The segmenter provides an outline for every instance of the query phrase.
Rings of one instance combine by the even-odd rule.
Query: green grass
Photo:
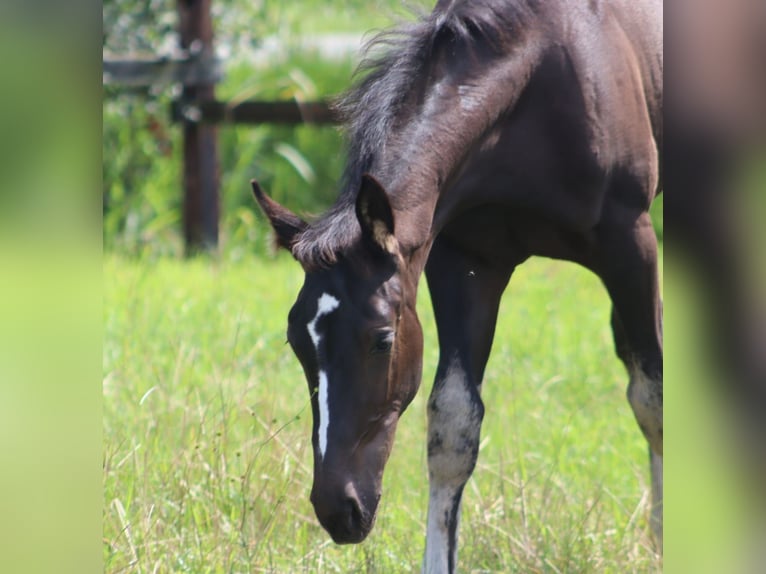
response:
[[[309,394],[300,367],[285,344],[286,314],[303,279],[300,267],[285,256],[213,263],[207,259],[139,261],[108,255],[105,261],[104,410],[104,555],[106,572],[409,572],[419,570],[424,543],[427,491],[425,404],[438,355],[434,326],[424,284],[419,303],[426,341],[424,385],[400,423],[395,447],[385,474],[384,492],[375,529],[363,545],[337,547],[318,525],[309,502],[311,466]],[[647,450],[625,398],[626,375],[614,355],[608,323],[609,302],[597,278],[572,265],[534,259],[518,269],[506,295],[482,394],[487,406],[479,464],[465,491],[459,562],[463,572],[649,572],[661,569],[647,536],[648,489]]]

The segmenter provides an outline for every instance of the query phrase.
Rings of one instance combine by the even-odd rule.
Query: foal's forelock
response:
[[[355,243],[360,234],[360,229],[353,210],[353,202],[340,208],[332,209],[320,219],[313,223],[297,237],[291,249],[292,254],[301,264],[306,271],[315,271],[328,268],[338,263],[343,251]]]

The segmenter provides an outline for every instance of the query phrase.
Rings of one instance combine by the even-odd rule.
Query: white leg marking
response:
[[[422,574],[444,574],[450,572],[449,567],[450,553],[454,564],[457,557],[456,548],[450,548],[449,519],[454,511],[455,497],[458,489],[431,484],[429,491],[429,500],[427,524],[426,546]],[[457,530],[454,536],[457,540]],[[456,519],[459,519],[459,510]]]
[[[455,363],[447,371],[441,380],[436,382],[428,403],[428,436],[429,498],[426,547],[422,572],[427,573],[453,573],[456,567],[460,507],[459,500],[463,486],[473,471],[476,461],[483,410],[481,402],[471,391],[467,377],[461,367]]]
[[[634,368],[630,374],[630,382],[628,388],[628,399],[640,427],[644,433],[653,451],[661,456],[663,452],[662,436],[663,432],[663,412],[662,389],[662,380],[654,380],[647,375],[639,368]]]
[[[426,547],[422,574],[432,574],[442,572],[447,572],[448,566],[447,558],[449,551],[449,544],[447,526],[443,516],[447,511],[443,499],[444,492],[436,489],[432,486],[429,493],[429,501],[427,525]]]
[[[320,368],[318,373],[319,385],[318,394],[319,416],[319,424],[318,434],[320,454],[324,457],[327,444],[327,435],[329,424],[328,381],[326,372]],[[319,346],[321,339],[321,335],[317,332],[316,327],[319,318],[332,312],[337,309],[340,303],[338,299],[327,293],[323,293],[318,300],[317,305],[317,311],[314,317],[307,325],[307,329],[317,352],[318,361],[319,363]]]
[[[650,446],[650,461],[652,484],[652,495],[650,524],[659,552],[662,552],[663,512],[663,415],[662,378],[655,380],[637,367],[631,370],[628,391],[628,398],[638,423]]]
[[[651,458],[652,492],[652,503],[650,524],[659,552],[662,553],[663,547],[663,456],[652,453]]]

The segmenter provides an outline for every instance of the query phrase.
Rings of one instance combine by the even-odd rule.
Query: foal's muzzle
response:
[[[311,501],[314,507],[319,522],[330,535],[335,543],[341,544],[356,543],[362,542],[370,532],[374,523],[379,496],[375,496],[365,504],[363,497],[359,496],[355,487],[350,481],[342,485],[319,487],[315,484],[311,494]]]

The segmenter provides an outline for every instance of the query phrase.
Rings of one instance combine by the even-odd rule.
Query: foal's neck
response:
[[[498,121],[517,101],[539,61],[542,53],[534,39],[527,38],[526,51],[495,56],[490,62],[481,64],[481,71],[474,70],[469,74],[443,68],[441,74],[420,88],[420,95],[403,111],[395,129],[387,137],[372,165],[372,169],[387,191],[394,211],[397,238],[404,254],[409,257],[415,272],[420,273],[424,267],[432,242],[439,230],[434,225],[434,214],[440,198],[449,189],[470,157]]]

